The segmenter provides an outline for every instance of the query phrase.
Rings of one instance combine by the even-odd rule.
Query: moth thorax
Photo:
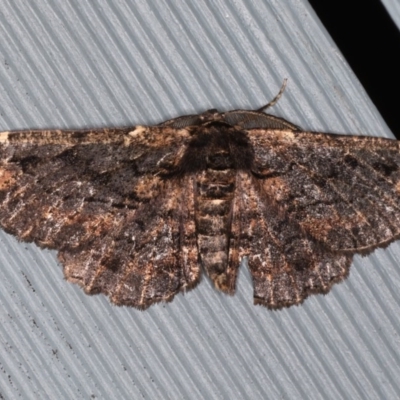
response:
[[[213,152],[207,155],[206,160],[207,168],[218,170],[228,169],[234,167],[234,161],[229,151],[230,150],[222,149],[215,149]]]

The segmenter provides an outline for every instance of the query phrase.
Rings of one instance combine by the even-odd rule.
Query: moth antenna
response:
[[[267,104],[256,110],[254,111],[260,112],[275,105],[278,101],[282,95],[286,87],[287,82],[287,78],[285,78],[279,92],[272,101],[271,101]]]

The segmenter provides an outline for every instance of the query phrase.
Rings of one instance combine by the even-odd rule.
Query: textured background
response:
[[[5,399],[88,398],[120,399],[125,398],[250,399],[283,398],[287,399],[396,398],[400,397],[400,245],[396,243],[365,258],[356,257],[348,281],[334,287],[329,295],[311,297],[302,306],[276,312],[252,305],[252,288],[248,271],[243,267],[239,275],[237,296],[229,297],[216,293],[206,278],[194,291],[178,296],[172,303],[157,305],[145,312],[112,306],[104,296],[88,297],[77,287],[65,282],[54,252],[41,251],[33,245],[22,244],[1,231],[0,243],[0,393]],[[284,96],[271,112],[307,129],[332,132],[392,136],[378,113],[306,1],[228,0],[200,1],[90,0],[2,0],[0,4],[0,130],[31,128],[78,128],[157,123],[168,118],[217,107],[221,110],[260,107],[276,94],[284,78],[290,79]]]
[[[397,0],[381,0],[387,11],[389,13],[393,20],[399,28],[400,30],[400,2]]]

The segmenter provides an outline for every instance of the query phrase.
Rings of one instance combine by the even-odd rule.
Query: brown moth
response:
[[[221,113],[216,110],[172,119],[155,126],[141,126],[74,131],[68,130],[17,131],[0,133],[0,226],[23,242],[33,242],[44,248],[56,249],[67,280],[80,285],[89,294],[105,293],[116,304],[144,309],[157,302],[173,300],[174,295],[198,285],[202,268],[219,291],[233,295],[240,261],[246,256],[254,285],[254,302],[274,309],[299,304],[311,293],[328,293],[333,284],[347,277],[354,253],[366,254],[397,239],[400,232],[400,149],[398,141],[383,138],[339,135],[305,131],[285,120],[262,112],[277,101],[283,89],[274,100],[257,111],[237,110]]]

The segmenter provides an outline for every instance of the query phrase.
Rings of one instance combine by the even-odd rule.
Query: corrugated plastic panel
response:
[[[156,399],[259,399],[274,398],[297,399],[392,399],[400,397],[400,245],[396,243],[365,258],[356,257],[348,281],[334,287],[329,295],[311,297],[302,306],[276,312],[252,305],[252,287],[248,270],[242,265],[236,296],[230,297],[217,293],[205,278],[195,291],[179,296],[171,303],[154,306],[145,312],[112,306],[104,296],[87,297],[78,287],[65,282],[54,252],[40,250],[33,245],[22,244],[2,232],[0,238],[0,393],[3,398],[44,399],[133,398]],[[287,91],[272,112],[310,130],[393,136],[306,1],[216,0],[212,1],[82,0],[2,0],[0,4],[0,130],[31,128],[78,128],[156,123],[186,113],[200,112],[217,106],[220,110],[260,107],[276,94],[284,78],[289,78]]]
[[[396,24],[399,29],[400,29],[400,4],[399,0],[381,0],[387,11],[390,15],[393,20]]]

